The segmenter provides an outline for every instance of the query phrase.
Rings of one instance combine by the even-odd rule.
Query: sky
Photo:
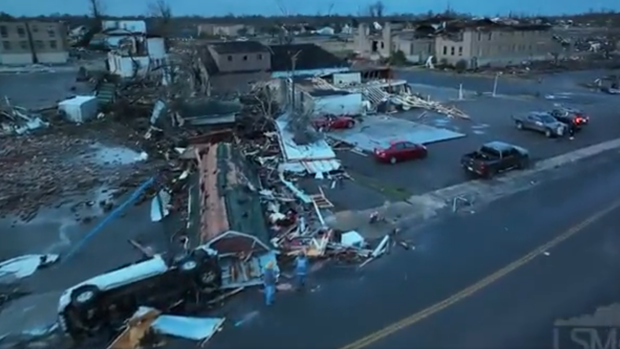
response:
[[[592,10],[609,9],[620,11],[620,0],[596,0],[592,1],[574,0],[509,0],[491,1],[469,0],[383,0],[386,13],[425,13],[429,11],[440,12],[449,6],[456,11],[471,13],[482,16],[491,16],[510,12],[545,15],[577,13]],[[223,16],[228,14],[241,15],[282,15],[281,8],[286,8],[287,14],[326,14],[333,3],[332,13],[347,14],[359,14],[374,0],[314,0],[310,1],[288,0],[168,0],[174,15]],[[0,11],[17,16],[25,16],[48,15],[54,13],[66,13],[74,15],[83,15],[88,13],[88,0],[1,0]],[[113,16],[147,14],[148,4],[153,0],[100,0],[104,5],[106,14]]]

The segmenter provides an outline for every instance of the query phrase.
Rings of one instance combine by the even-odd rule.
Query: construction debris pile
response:
[[[109,124],[104,124],[105,130],[98,130],[71,127],[47,129],[44,134],[27,136],[8,136],[0,138],[0,169],[4,175],[0,187],[0,208],[2,215],[17,213],[25,221],[34,217],[40,208],[56,205],[62,200],[73,197],[87,200],[79,204],[100,205],[105,211],[109,209],[110,202],[103,198],[101,202],[90,202],[91,199],[84,199],[84,194],[99,188],[101,196],[112,199],[140,183],[146,177],[151,175],[152,163],[147,163],[148,155],[127,147],[131,143],[125,130],[111,128]],[[120,142],[114,144],[114,139]]]
[[[430,97],[426,97],[413,93],[406,80],[373,80],[368,82],[359,84],[351,83],[346,85],[345,90],[361,92],[368,103],[367,108],[367,112],[378,112],[405,111],[413,109],[421,109],[455,118],[469,119],[469,116],[454,106],[446,106],[436,101],[430,100]],[[313,78],[316,87],[320,87],[323,89],[341,90],[342,88],[334,86],[324,79],[318,78]]]

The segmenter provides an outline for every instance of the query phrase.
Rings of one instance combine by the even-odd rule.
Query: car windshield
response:
[[[542,114],[538,116],[542,122],[547,123],[551,123],[556,122],[556,119],[555,119],[551,116],[547,114]]]

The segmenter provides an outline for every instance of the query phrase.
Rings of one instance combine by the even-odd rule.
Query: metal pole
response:
[[[295,90],[295,84],[294,79],[296,67],[296,63],[298,56],[301,52],[300,50],[293,55],[291,57],[291,69],[292,67],[291,74],[291,87],[292,97],[291,102],[292,110],[293,114],[296,110],[295,111],[296,106],[295,103],[296,99]]]
[[[291,100],[292,112],[295,113],[296,109],[295,100],[296,102],[295,85],[294,78],[295,74],[296,58],[298,57],[294,56],[291,59],[291,68],[292,66],[291,75],[291,87],[292,95]]]
[[[496,97],[497,88],[498,82],[499,73],[496,73],[495,75],[493,89],[492,96],[495,97]]]

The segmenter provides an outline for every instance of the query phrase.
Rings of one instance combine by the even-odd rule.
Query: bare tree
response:
[[[102,0],[88,0],[90,9],[90,12],[93,18],[100,20],[104,15],[105,7],[104,9],[104,4]]]
[[[272,118],[277,111],[278,105],[278,94],[274,86],[271,86],[271,82],[265,83],[258,83],[253,86],[253,95],[255,99],[258,103],[261,115],[267,118]]]
[[[367,11],[369,16],[373,18],[382,18],[384,14],[385,10],[385,6],[383,2],[379,0],[379,1],[369,5]]]
[[[331,16],[334,8],[335,4],[334,2],[330,2],[328,6],[328,7],[327,11],[326,16]]]
[[[148,4],[148,11],[151,16],[157,18],[158,24],[158,29],[161,35],[167,37],[170,33],[172,17],[173,17],[172,10],[170,4],[165,0],[154,0]]]

